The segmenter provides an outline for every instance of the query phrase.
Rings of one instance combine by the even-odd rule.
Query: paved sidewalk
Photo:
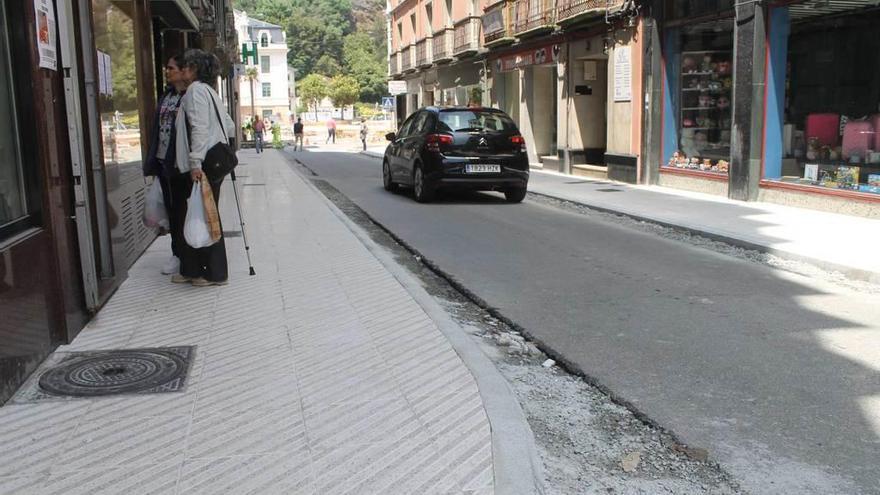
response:
[[[59,348],[54,357],[73,351],[195,345],[195,359],[185,391],[144,395],[21,403],[22,392],[0,411],[0,493],[76,494],[121,493],[388,494],[451,494],[534,493],[536,471],[521,468],[535,462],[533,438],[508,388],[500,383],[460,328],[452,328],[401,270],[397,273],[332,205],[290,168],[280,153],[270,150],[258,157],[251,151],[242,151],[238,175],[256,276],[249,277],[241,237],[226,237],[231,270],[229,286],[204,288],[172,284],[158,270],[169,254],[167,237],[161,238],[142,256],[116,294],[71,345]],[[226,232],[239,230],[229,181],[225,182],[221,210]],[[520,439],[499,438],[499,432],[517,433]],[[522,486],[509,492],[501,487],[518,482]]]
[[[679,228],[737,245],[773,254],[785,258],[809,262],[822,268],[839,271],[853,278],[880,283],[880,257],[871,251],[873,247],[880,246],[880,220],[831,213],[767,203],[735,201],[715,196],[655,186],[638,186],[541,171],[532,169],[528,191],[582,204],[594,208]],[[368,148],[366,155],[382,157],[385,146]]]

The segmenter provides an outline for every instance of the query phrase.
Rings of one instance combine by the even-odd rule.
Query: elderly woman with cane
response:
[[[182,69],[182,77],[187,86],[177,117],[176,128],[176,157],[177,173],[171,179],[172,201],[177,205],[182,205],[173,212],[181,223],[185,222],[187,200],[195,183],[205,178],[209,180],[215,207],[218,203],[223,177],[209,177],[204,174],[202,166],[208,152],[219,143],[227,143],[229,137],[234,136],[235,126],[222,104],[221,100],[214,87],[220,69],[219,62],[215,56],[199,49],[190,49],[184,55],[184,65]],[[227,284],[228,268],[223,236],[211,246],[195,249],[184,242],[180,252],[180,272],[172,277],[173,283],[190,283],[194,286],[201,287]]]

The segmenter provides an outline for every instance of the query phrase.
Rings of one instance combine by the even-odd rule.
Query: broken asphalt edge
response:
[[[501,495],[540,495],[545,493],[543,482],[543,463],[538,452],[533,434],[524,413],[509,384],[492,362],[471,338],[427,292],[416,278],[394,260],[390,253],[373,241],[369,234],[347,216],[309,180],[292,167],[293,171],[326,203],[335,216],[341,220],[366,248],[403,287],[432,320],[450,343],[476,381],[491,428],[494,482],[495,492]],[[369,215],[369,219],[385,231],[389,231]]]

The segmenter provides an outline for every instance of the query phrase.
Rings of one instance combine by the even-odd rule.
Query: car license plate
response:
[[[465,168],[465,173],[500,173],[501,169],[500,165],[496,164],[467,164]]]

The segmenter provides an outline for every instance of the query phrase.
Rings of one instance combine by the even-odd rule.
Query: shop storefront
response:
[[[679,0],[666,2],[666,21],[662,32],[663,84],[662,119],[662,135],[659,174],[659,184],[723,195],[727,195],[731,158],[731,144],[734,104],[734,46],[735,42],[733,2],[726,0],[703,2]]]
[[[491,78],[491,96],[486,101],[508,113],[515,121],[526,140],[530,163],[541,163],[543,157],[549,156],[556,162],[558,143],[558,113],[559,89],[557,67],[562,48],[557,42],[503,55],[488,61]]]
[[[669,115],[670,133],[663,170],[674,169],[703,173],[706,177],[719,176],[726,180],[729,169],[732,117],[733,89],[732,59],[733,53],[733,19],[726,19],[685,26],[668,31],[667,40],[669,51],[667,70],[671,73],[668,79]]]
[[[880,39],[877,28],[880,24],[880,7],[872,0],[842,2],[832,1],[818,7],[812,2],[785,3],[769,6],[767,94],[764,160],[763,164],[762,197],[778,197],[787,194],[809,194],[828,197],[831,202],[880,203],[880,54]]]

